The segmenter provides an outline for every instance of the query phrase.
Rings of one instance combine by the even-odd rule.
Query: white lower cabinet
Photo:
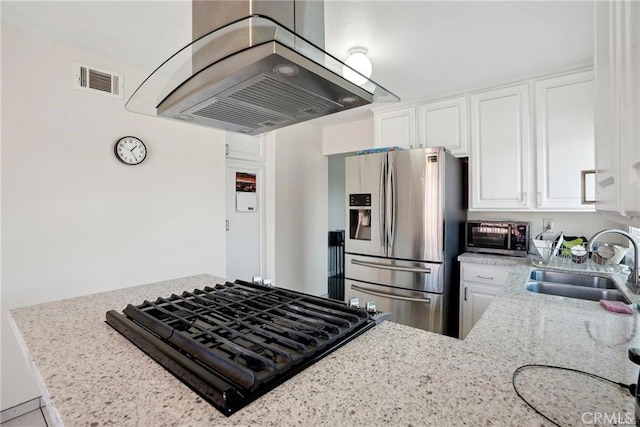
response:
[[[481,265],[461,262],[461,266],[459,320],[459,338],[464,339],[480,318],[497,294],[499,294],[506,283],[508,275],[513,271],[513,267],[507,266],[499,266]]]

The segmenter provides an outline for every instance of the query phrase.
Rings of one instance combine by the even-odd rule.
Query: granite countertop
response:
[[[598,303],[531,293],[523,289],[531,266],[525,259],[515,263],[504,290],[493,302],[464,341],[389,322],[382,323],[227,418],[104,323],[106,311],[151,298],[224,281],[218,277],[202,275],[10,310],[55,423],[70,426],[100,426],[304,425],[488,425],[552,425],[528,407],[514,392],[511,376],[517,367],[532,363],[556,365],[585,370],[624,383],[636,382],[638,370],[626,357],[627,347],[640,347],[637,329],[638,317],[607,312]],[[619,413],[622,419],[633,412],[633,399],[618,387],[574,373],[540,368],[523,371],[515,381],[521,393],[546,415],[562,425],[575,425],[588,420],[595,412]],[[477,262],[490,264],[486,258]]]

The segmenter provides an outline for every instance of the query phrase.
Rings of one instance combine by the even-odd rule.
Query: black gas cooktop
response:
[[[275,287],[268,287],[238,280],[163,298],[157,298],[154,302],[146,301],[136,306],[130,304],[123,311],[124,315],[112,310],[106,313],[107,323],[227,416],[241,408],[376,324],[366,311],[346,306],[341,302],[317,297]]]

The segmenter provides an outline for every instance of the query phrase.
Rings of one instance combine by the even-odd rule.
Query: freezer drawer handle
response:
[[[431,302],[429,298],[416,298],[399,296],[395,295],[391,295],[383,293],[376,292],[354,285],[350,285],[353,290],[372,295],[392,299],[407,301],[414,302],[427,303]]]
[[[353,264],[362,266],[376,268],[385,269],[397,271],[402,271],[419,273],[430,274],[431,270],[430,268],[408,267],[401,267],[390,265],[370,262],[360,261],[361,260],[352,259],[351,262]]]

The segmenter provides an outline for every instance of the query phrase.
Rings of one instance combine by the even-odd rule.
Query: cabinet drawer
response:
[[[503,285],[506,283],[509,274],[513,271],[513,267],[497,266],[493,266],[489,267],[485,266],[474,266],[462,265],[462,280],[466,282],[473,282],[486,284]]]

